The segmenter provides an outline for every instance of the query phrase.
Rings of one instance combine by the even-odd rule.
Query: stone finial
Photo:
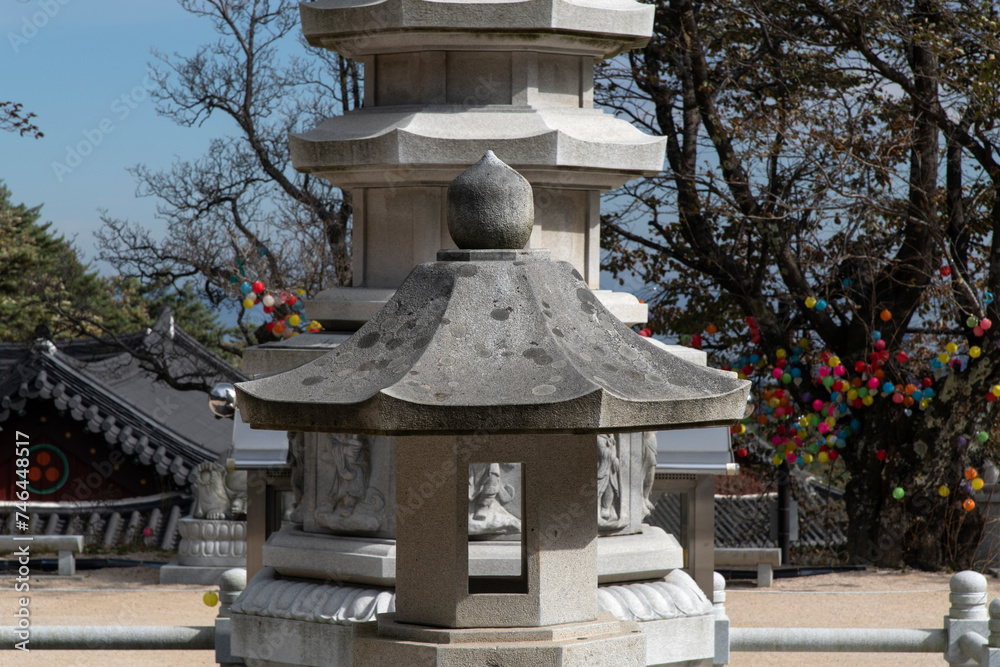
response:
[[[950,598],[951,606],[948,617],[952,619],[984,619],[988,617],[985,605],[987,598],[987,581],[982,574],[971,571],[962,571],[953,575],[950,580]]]
[[[534,205],[531,185],[516,171],[497,158],[492,151],[488,151],[481,159],[450,183],[447,193],[447,217],[449,232],[459,249],[521,249],[527,244],[532,230],[534,218]]]
[[[225,571],[220,577],[219,582],[220,591],[219,598],[221,604],[219,614],[219,618],[226,618],[230,617],[231,607],[240,594],[247,587],[246,570],[242,568],[233,568]]]

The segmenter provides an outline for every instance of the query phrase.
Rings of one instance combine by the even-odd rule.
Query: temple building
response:
[[[89,338],[56,342],[40,336],[31,344],[0,344],[0,430],[13,443],[14,433],[25,434],[30,445],[28,474],[32,534],[83,534],[88,544],[111,546],[143,540],[146,546],[173,549],[178,541],[177,520],[189,513],[198,464],[223,460],[232,443],[232,421],[213,417],[203,392],[179,390],[160,380],[133,354],[121,348],[123,344],[135,353],[165,359],[174,377],[203,376],[208,384],[239,381],[245,376],[175,325],[170,309],[163,309],[151,328],[117,337],[117,342]],[[0,448],[0,517],[4,532],[12,532],[15,483],[17,479],[13,446]]]

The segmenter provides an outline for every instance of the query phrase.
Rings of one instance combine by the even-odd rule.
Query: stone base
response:
[[[219,567],[226,569],[246,566],[246,521],[197,519],[189,517],[178,520],[178,529],[181,539],[178,548],[178,563],[185,566],[206,567]]]
[[[281,575],[317,579],[323,579],[379,586],[395,586],[396,550],[395,541],[390,539],[332,536],[305,532],[286,526],[270,536],[263,548],[263,564],[275,568]],[[597,539],[597,564],[598,580],[601,584],[659,578],[675,569],[683,567],[683,552],[675,538],[657,527],[643,525],[640,534],[603,537]],[[520,566],[520,543],[512,541],[473,541],[469,543],[470,574],[474,576],[508,576],[518,574]]]
[[[176,561],[160,567],[160,584],[193,584],[213,586],[217,585],[220,575],[234,567],[246,567],[245,560],[241,565],[221,566],[192,566],[178,565]]]
[[[379,616],[377,631],[369,624],[360,629],[354,641],[352,667],[380,667],[386,665],[435,665],[441,667],[464,667],[468,665],[489,665],[497,667],[519,667],[523,665],[562,667],[639,667],[645,665],[644,638],[636,623],[619,621],[605,612],[595,622],[581,622],[534,628],[482,629],[442,629],[396,623],[391,614]]]
[[[410,661],[408,657],[382,662],[357,662],[355,645],[362,641],[385,642],[386,621],[380,636],[375,619],[383,619],[395,610],[393,589],[374,589],[282,578],[271,568],[265,568],[251,581],[232,609],[232,638],[234,655],[243,656],[250,667],[324,666],[361,667],[368,665],[412,665],[449,663]],[[633,625],[642,632],[642,660],[636,664],[663,667],[701,667],[713,664],[715,617],[711,603],[687,574],[676,569],[660,580],[600,586],[598,596],[602,619],[614,618]],[[442,631],[436,629],[405,626],[397,640],[415,641],[421,647],[429,636]],[[488,630],[494,633],[553,633],[552,626],[532,629]],[[508,664],[490,656],[488,660],[475,655],[459,665]],[[590,665],[630,665],[613,661],[583,663]],[[428,660],[437,660],[438,651],[431,646]],[[529,659],[516,665],[547,664]],[[460,630],[469,637],[483,630]]]

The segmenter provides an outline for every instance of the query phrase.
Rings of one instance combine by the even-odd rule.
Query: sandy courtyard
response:
[[[873,572],[826,575],[776,580],[772,589],[758,589],[749,584],[735,582],[727,593],[727,611],[734,626],[787,627],[791,633],[797,627],[883,627],[940,628],[948,606],[948,574]],[[145,567],[84,571],[79,579],[44,578],[33,582],[30,607],[34,625],[211,625],[218,610],[202,603],[203,586],[159,586],[157,569]],[[144,652],[138,653],[37,651],[29,653],[7,652],[0,658],[0,665],[31,667],[76,667],[209,666],[215,664],[212,652]],[[939,655],[901,654],[762,654],[734,653],[732,666],[839,665],[895,665],[911,667],[946,664]],[[9,625],[18,595],[13,592],[13,579],[7,576],[0,578],[0,607],[5,625]],[[1000,581],[989,579],[989,598],[1000,596]]]

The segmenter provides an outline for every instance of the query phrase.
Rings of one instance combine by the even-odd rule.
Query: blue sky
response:
[[[212,41],[211,26],[186,13],[172,0],[104,0],[6,0],[0,15],[0,101],[17,101],[38,116],[35,120],[46,136],[37,140],[0,131],[0,178],[11,191],[14,203],[43,204],[42,217],[68,238],[72,238],[89,261],[95,256],[93,232],[100,226],[98,209],[156,228],[154,199],[135,197],[135,180],[124,170],[140,162],[154,168],[166,167],[177,157],[193,158],[203,153],[211,136],[227,131],[222,122],[197,129],[179,127],[158,115],[143,86],[154,48],[167,53],[193,54],[199,44]],[[75,159],[72,154],[80,149],[88,154]]]
[[[21,102],[45,135],[41,140],[0,131],[0,180],[10,189],[13,202],[34,206],[42,204],[42,220],[52,222],[55,230],[73,241],[85,260],[103,273],[112,273],[111,267],[97,262],[95,233],[100,227],[100,209],[112,216],[137,222],[156,232],[162,225],[155,217],[156,199],[136,197],[136,181],[125,169],[141,163],[155,170],[168,168],[175,159],[194,159],[204,153],[211,138],[232,132],[224,118],[213,118],[198,128],[183,128],[158,115],[147,90],[149,65],[156,62],[151,50],[187,56],[216,39],[209,22],[186,13],[175,0],[5,0],[0,16],[0,101]],[[617,283],[604,274],[602,282],[619,290]]]

